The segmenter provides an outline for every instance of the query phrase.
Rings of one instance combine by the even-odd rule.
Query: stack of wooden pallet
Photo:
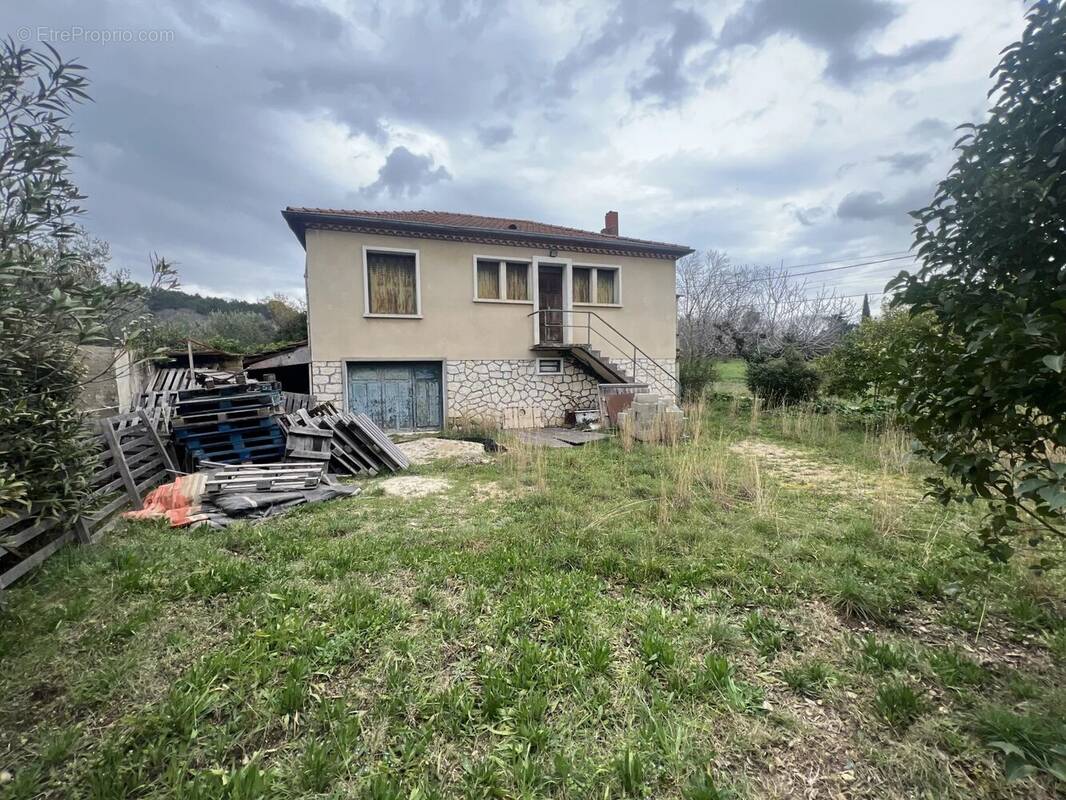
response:
[[[367,415],[333,411],[332,406],[327,409],[320,407],[315,415],[302,409],[283,418],[283,423],[290,431],[294,429],[316,429],[333,434],[329,441],[330,455],[329,468],[336,473],[359,475],[375,475],[382,470],[396,472],[410,467],[410,462],[381,429]]]
[[[224,466],[212,471],[205,484],[206,494],[218,494],[230,492],[278,492],[292,490],[315,489],[321,481],[323,472],[323,465],[284,463],[278,464],[264,464]]]
[[[224,463],[254,462],[259,463],[280,461],[284,454],[285,435],[275,416],[282,412],[280,384],[273,382],[254,383],[250,382],[179,391],[170,424],[174,441],[183,447],[194,463],[208,460]]]

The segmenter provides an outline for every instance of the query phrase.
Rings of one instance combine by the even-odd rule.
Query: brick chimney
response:
[[[605,215],[605,226],[602,230],[601,233],[614,236],[619,236],[619,221],[618,212],[614,211],[608,211]]]

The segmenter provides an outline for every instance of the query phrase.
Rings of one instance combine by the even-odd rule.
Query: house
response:
[[[346,408],[364,411],[389,431],[437,430],[448,420],[480,421],[516,428],[562,423],[569,411],[596,407],[600,383],[642,383],[671,396],[677,391],[675,260],[693,251],[688,247],[619,236],[617,212],[608,212],[601,233],[522,220],[428,211],[352,211],[289,207],[281,213],[305,250],[312,394]]]

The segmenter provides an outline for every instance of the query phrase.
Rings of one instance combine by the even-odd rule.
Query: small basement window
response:
[[[486,301],[528,303],[530,299],[529,263],[520,261],[510,261],[485,258],[475,258],[475,300]]]
[[[561,358],[542,358],[537,360],[537,375],[558,375],[562,374],[563,368],[563,363]]]

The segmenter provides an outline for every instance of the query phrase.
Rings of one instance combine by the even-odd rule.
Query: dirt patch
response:
[[[509,497],[511,493],[498,483],[493,482],[473,484],[473,488],[475,500],[479,502],[502,499]]]
[[[416,498],[444,492],[452,485],[446,479],[415,476],[400,476],[385,480],[381,485],[384,495],[405,498]]]
[[[398,448],[403,452],[414,465],[424,465],[436,460],[449,459],[461,464],[482,464],[491,462],[491,458],[482,444],[475,442],[437,438],[424,438],[398,444]]]
[[[818,488],[867,496],[884,495],[894,497],[911,496],[915,493],[906,482],[889,475],[867,473],[857,469],[850,469],[819,460],[815,454],[776,443],[749,439],[734,443],[729,449],[733,453],[757,460],[760,466],[765,467],[787,485],[800,488]]]

